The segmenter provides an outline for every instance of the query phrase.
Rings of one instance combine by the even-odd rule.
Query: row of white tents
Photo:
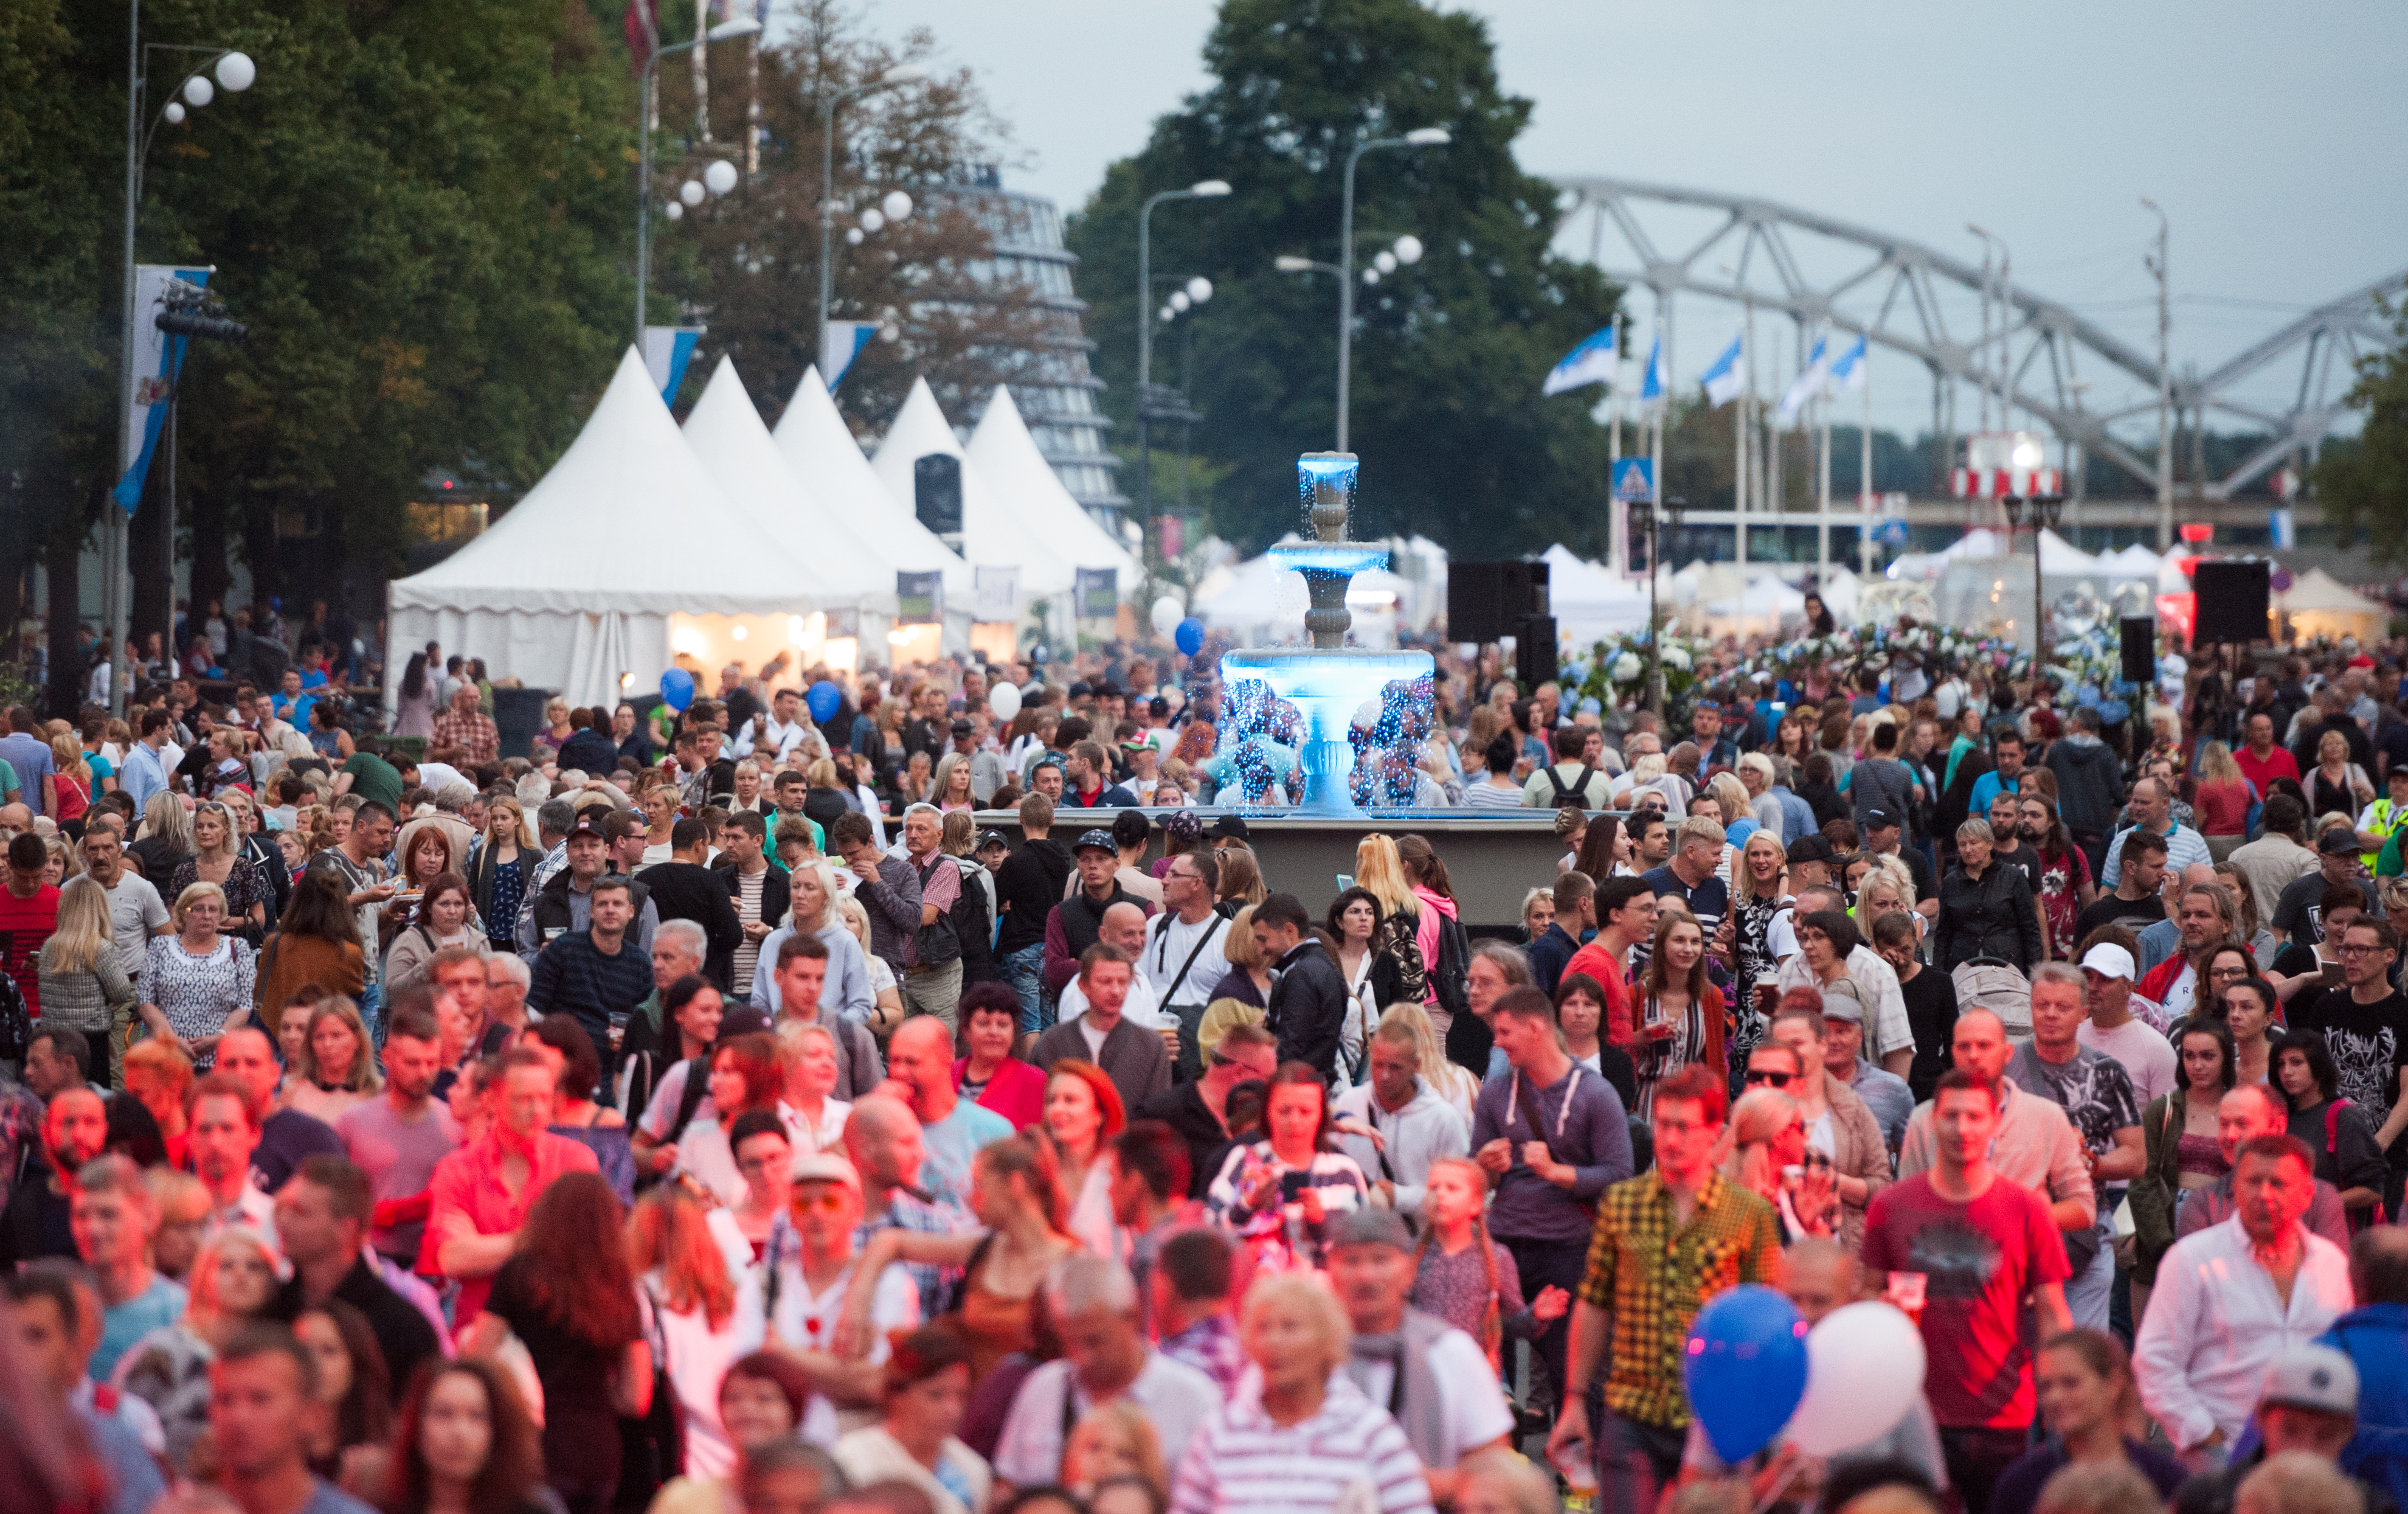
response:
[[[1143,567],[1077,503],[1045,462],[1008,391],[998,386],[966,447],[920,380],[873,455],[864,455],[814,368],[805,373],[773,431],[763,423],[730,360],[724,357],[681,430],[631,347],[580,435],[551,470],[491,527],[431,569],[390,585],[390,645],[411,649],[430,641],[583,705],[652,687],[679,656],[710,672],[733,660],[755,669],[781,652],[801,666],[921,658],[970,644],[979,569],[1010,570],[1016,609],[1042,597],[1066,616],[1079,569],[1113,569],[1123,599],[1141,592]],[[959,459],[963,498],[962,550],[955,552],[920,523],[915,507],[915,463],[933,453]],[[898,573],[938,573],[944,587],[940,623],[898,625]],[[1017,624],[996,627],[1007,645]]]

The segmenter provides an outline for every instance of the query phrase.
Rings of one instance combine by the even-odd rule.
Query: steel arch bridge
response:
[[[1942,412],[1955,382],[1983,386],[2044,425],[2062,441],[2105,458],[2153,488],[2157,462],[2110,432],[2112,425],[2157,410],[2158,362],[2058,302],[1985,275],[1984,267],[1907,239],[1767,199],[1597,176],[1555,176],[1553,181],[1572,198],[1564,223],[1571,231],[1583,210],[1592,214],[1590,258],[1612,278],[1650,289],[1661,302],[1675,294],[1698,294],[1784,312],[1806,326],[1826,324],[1920,360],[1933,377],[1935,432],[1953,430]],[[2291,455],[2311,454],[2342,418],[2356,359],[2394,346],[2398,339],[2378,302],[2408,289],[2406,268],[2308,312],[2206,373],[2176,372],[2170,384],[2174,413],[2199,426],[2211,410],[2243,421],[2270,439],[2223,478],[2204,483],[2207,498],[2229,498]],[[2080,368],[2082,361],[2100,362],[2147,386],[2148,399],[2104,412],[2083,408]],[[1953,285],[2000,304],[2005,316],[1982,337],[1950,332],[1942,297]],[[1668,208],[1718,213],[1723,219],[1701,238],[1668,252],[1644,223]],[[1844,257],[1853,270],[1820,284],[1804,273],[1799,245]],[[2293,374],[2287,407],[2271,408],[2243,397],[2254,380]],[[1616,232],[1631,261],[1608,258],[1607,228]],[[1765,282],[1749,280],[1759,256],[1770,272]]]

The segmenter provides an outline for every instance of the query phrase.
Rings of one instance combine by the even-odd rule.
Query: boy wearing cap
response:
[[[1120,878],[1121,849],[1111,829],[1092,829],[1080,835],[1073,847],[1078,884],[1048,914],[1044,931],[1043,981],[1046,990],[1056,996],[1079,971],[1081,956],[1099,939],[1104,912],[1116,903],[1129,902],[1150,916],[1155,910],[1151,902],[1126,890]]]
[[[902,1264],[886,1265],[877,1280],[870,1306],[870,1344],[867,1355],[854,1360],[839,1354],[836,1342],[857,1258],[854,1240],[865,1211],[858,1169],[845,1156],[822,1151],[795,1161],[790,1208],[773,1222],[758,1264],[759,1288],[739,1294],[739,1306],[748,1316],[739,1325],[751,1339],[763,1339],[763,1323],[777,1345],[810,1375],[815,1387],[839,1406],[838,1424],[846,1431],[874,1420],[891,1331],[909,1331],[920,1323],[919,1289]]]
[[[2115,943],[2103,941],[2091,947],[2080,963],[2086,1017],[2076,1029],[2080,1045],[2104,1054],[2122,1065],[2131,1081],[2137,1100],[2143,1108],[2177,1088],[2179,1068],[2176,1053],[2164,1033],[2141,1021],[2132,1012],[2134,964],[2130,954]]]

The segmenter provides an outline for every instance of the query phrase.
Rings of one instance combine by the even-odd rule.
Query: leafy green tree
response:
[[[1136,326],[1159,302],[1135,294],[1137,212],[1147,195],[1212,177],[1231,182],[1232,198],[1163,206],[1152,220],[1154,271],[1211,277],[1217,292],[1195,320],[1198,451],[1234,471],[1215,496],[1210,527],[1251,548],[1299,526],[1293,456],[1334,443],[1337,293],[1329,277],[1277,274],[1272,259],[1286,252],[1335,263],[1343,161],[1355,142],[1438,124],[1455,134],[1449,147],[1383,151],[1363,158],[1356,181],[1357,266],[1407,232],[1426,246],[1424,261],[1357,293],[1350,441],[1365,460],[1356,535],[1420,531],[1476,556],[1536,549],[1558,540],[1600,554],[1607,537],[1607,436],[1589,417],[1593,391],[1541,399],[1543,375],[1568,350],[1613,318],[1619,293],[1596,271],[1550,252],[1559,217],[1553,187],[1515,165],[1512,144],[1528,123],[1532,105],[1499,89],[1488,30],[1479,18],[1403,0],[1226,0],[1204,53],[1214,82],[1156,123],[1144,151],[1117,164],[1068,231],[1096,352],[1123,453],[1132,452]]]
[[[2402,344],[2359,358],[2358,379],[2346,401],[2365,415],[2362,430],[2355,444],[2328,444],[2314,475],[2314,485],[2329,520],[2349,534],[2365,527],[2378,559],[2395,563],[2408,557],[2408,304],[2391,313]]]

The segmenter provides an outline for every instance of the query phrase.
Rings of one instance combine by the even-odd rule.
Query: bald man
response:
[[[924,1186],[966,1199],[970,1191],[970,1166],[979,1148],[1012,1134],[1011,1123],[996,1114],[958,1097],[954,1081],[953,1035],[942,1020],[933,1015],[917,1015],[906,1019],[890,1036],[887,1064],[888,1081],[882,1091],[894,1091],[905,1102],[920,1123],[924,1158]]]
[[[845,1129],[846,1152],[858,1173],[863,1187],[863,1234],[892,1229],[934,1235],[960,1235],[977,1229],[963,1199],[923,1188],[925,1153],[920,1122],[905,1101],[876,1091],[854,1100]],[[914,1262],[907,1264],[918,1290],[923,1319],[933,1319],[942,1312],[952,1281],[960,1276],[959,1269]]]
[[[1131,961],[1140,960],[1146,942],[1147,918],[1137,905],[1122,902],[1108,907],[1100,919],[1097,941],[1115,945],[1128,954]],[[1141,973],[1134,974],[1123,1009],[1123,1017],[1142,1029],[1176,1033],[1177,1018],[1162,1011],[1158,988]],[[1069,1024],[1084,1014],[1089,1005],[1080,978],[1074,977],[1061,991],[1056,1024]],[[1175,1052],[1176,1040],[1167,1038]]]

